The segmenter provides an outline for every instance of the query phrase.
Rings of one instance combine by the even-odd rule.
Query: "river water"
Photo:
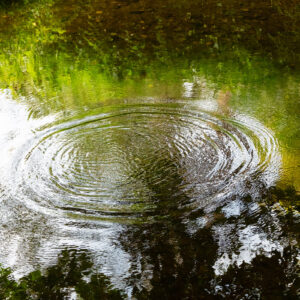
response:
[[[277,297],[297,297],[297,225],[299,221],[299,151],[298,142],[299,78],[297,74],[285,71],[285,76],[272,65],[254,61],[241,70],[235,62],[200,58],[191,64],[181,59],[165,67],[151,66],[138,76],[127,79],[118,75],[108,75],[92,59],[82,58],[75,62],[68,57],[37,52],[46,59],[41,61],[35,50],[24,52],[22,57],[1,55],[2,88],[0,93],[0,261],[3,267],[12,268],[14,278],[19,279],[36,270],[48,275],[52,266],[57,272],[57,278],[51,279],[63,293],[55,299],[78,299],[79,294],[85,299],[98,299],[78,290],[77,281],[64,283],[60,276],[67,269],[89,283],[91,274],[103,274],[115,289],[121,290],[125,298],[148,299],[282,299]],[[18,67],[27,69],[20,74]],[[103,12],[99,9],[95,14],[100,16]],[[80,267],[88,263],[90,267]]]

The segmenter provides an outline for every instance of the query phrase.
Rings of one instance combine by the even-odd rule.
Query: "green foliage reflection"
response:
[[[0,298],[3,299],[46,299],[64,299],[74,293],[75,293],[83,299],[114,299],[112,300],[123,299],[124,295],[118,290],[113,288],[108,278],[104,275],[100,273],[96,274],[92,274],[92,268],[93,264],[86,252],[73,250],[63,250],[59,256],[57,264],[47,269],[44,275],[38,270],[32,272],[17,282],[11,277],[11,269],[0,268]],[[85,280],[89,277],[89,281]]]

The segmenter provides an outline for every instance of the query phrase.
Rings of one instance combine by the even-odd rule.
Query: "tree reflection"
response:
[[[262,230],[270,240],[280,241],[283,236],[292,240],[298,236],[295,228],[296,218],[290,211],[285,214],[274,211],[274,190],[266,191],[267,196],[262,198],[263,209],[252,214],[246,211],[238,218],[226,218],[220,209],[216,210],[212,220],[203,227],[199,225],[193,232],[182,218],[173,216],[167,220],[157,220],[150,224],[144,224],[137,226],[132,226],[121,236],[121,243],[124,248],[132,257],[132,266],[129,284],[134,286],[133,293],[136,299],[280,299],[286,298],[297,299],[297,250],[294,246],[286,245],[281,252],[273,248],[269,253],[257,251],[252,261],[240,264],[236,260],[221,274],[215,274],[216,261],[227,246],[233,255],[242,255],[242,248],[239,244],[239,233],[237,229],[243,224],[246,228],[256,225],[258,230]],[[220,233],[223,240],[222,246],[215,231],[217,227],[224,231]],[[233,228],[230,237],[226,231],[227,225]],[[194,219],[202,213],[198,212],[189,218]],[[237,244],[229,244],[229,239],[236,240]],[[276,195],[288,192],[277,190]],[[285,236],[288,231],[290,236]],[[294,192],[294,198],[298,196]],[[269,227],[269,231],[264,227]],[[249,244],[250,248],[254,246]]]
[[[285,246],[282,251],[273,250],[269,253],[256,255],[250,263],[245,262],[240,265],[232,263],[222,275],[215,275],[215,262],[220,255],[220,245],[214,229],[218,226],[224,230],[223,235],[225,244],[227,239],[238,239],[237,232],[233,230],[230,238],[225,230],[227,225],[240,226],[240,222],[254,223],[263,228],[263,220],[276,238],[276,226],[278,227],[282,237],[291,240],[298,237],[296,212],[297,207],[288,208],[286,212],[278,211],[278,200],[282,199],[291,202],[299,201],[299,197],[293,189],[283,190],[278,188],[266,192],[266,196],[262,199],[264,203],[263,209],[252,215],[246,212],[239,218],[225,218],[220,210],[215,212],[214,219],[204,226],[198,225],[192,230],[182,217],[174,215],[167,218],[158,217],[152,222],[135,225],[129,225],[120,237],[120,244],[130,256],[131,268],[128,273],[127,286],[133,288],[129,297],[133,299],[282,299],[297,299],[297,287],[299,283],[297,276],[297,249],[291,244]],[[112,286],[109,277],[97,271],[89,251],[85,250],[65,249],[59,255],[56,264],[47,268],[44,272],[37,270],[21,278],[18,282],[13,279],[9,269],[0,269],[0,299],[68,299],[75,294],[82,299],[121,299],[126,297],[124,293]],[[204,213],[199,212],[189,215],[189,220],[194,220]],[[232,251],[238,253],[239,249],[233,247]]]
[[[39,269],[22,278],[18,283],[12,279],[10,269],[4,269],[0,270],[0,299],[7,299],[65,299],[74,294],[80,295],[84,299],[123,299],[123,294],[118,290],[113,288],[107,276],[101,273],[94,273],[92,268],[93,264],[91,259],[87,251],[83,250],[66,249],[61,252],[58,258],[57,264],[48,268],[43,275]]]
[[[210,296],[206,291],[208,287],[209,282],[213,276],[213,263],[216,258],[216,253],[217,247],[214,241],[210,229],[204,229],[192,237],[187,234],[183,225],[179,222],[158,222],[154,224],[141,226],[140,228],[131,228],[124,236],[122,243],[126,250],[130,252],[135,260],[136,265],[140,265],[142,272],[135,277],[129,279],[135,284],[134,294],[137,299],[191,299],[200,296]]]

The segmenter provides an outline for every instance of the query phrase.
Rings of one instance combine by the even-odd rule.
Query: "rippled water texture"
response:
[[[163,234],[180,231],[180,235],[172,238],[178,242],[189,238],[192,246],[195,241],[194,236],[204,228],[210,228],[214,240],[217,245],[217,255],[210,264],[216,276],[224,274],[231,264],[249,263],[259,254],[271,255],[274,250],[282,252],[288,241],[280,238],[280,226],[270,232],[269,225],[278,223],[277,217],[267,214],[261,215],[261,210],[255,199],[260,200],[265,190],[279,178],[280,160],[277,143],[272,133],[254,118],[241,114],[230,112],[223,116],[218,113],[218,104],[215,100],[194,102],[190,105],[180,101],[153,104],[153,100],[144,100],[137,104],[121,105],[94,110],[92,114],[75,116],[65,120],[60,114],[37,119],[27,118],[30,114],[27,107],[12,100],[9,92],[5,89],[1,94],[1,120],[5,126],[1,126],[1,156],[7,158],[0,163],[1,173],[0,177],[2,240],[1,257],[21,275],[39,266],[47,265],[66,247],[86,249],[94,255],[94,262],[103,272],[111,277],[113,284],[124,290],[130,295],[132,291],[127,281],[133,272],[140,273],[135,257],[138,253],[146,259],[143,242],[151,244],[158,237],[162,240],[153,244],[154,249],[164,243]],[[147,264],[148,274],[139,285],[146,287],[153,271],[151,259]],[[159,229],[162,220],[166,220],[167,229]],[[132,243],[135,254],[125,249]],[[141,230],[137,237],[132,237],[137,230]],[[125,235],[128,239],[123,245]],[[148,231],[146,239],[142,237]],[[195,249],[202,249],[198,244]],[[244,221],[248,218],[248,226]],[[261,218],[260,224],[255,223]]]
[[[71,218],[75,216],[82,218],[100,218],[125,217],[131,220],[141,217],[165,216],[174,213],[179,209],[186,211],[200,209],[212,210],[233,197],[242,197],[250,194],[259,196],[259,182],[267,186],[277,178],[276,169],[279,159],[276,153],[276,143],[270,131],[255,120],[244,116],[234,115],[228,119],[212,113],[199,110],[190,110],[158,105],[134,105],[126,107],[116,107],[105,113],[101,113],[73,120],[35,131],[16,152],[12,157],[13,165],[10,172],[8,189],[11,197],[30,208],[42,213],[53,215],[66,215]]]
[[[179,300],[204,299],[296,299],[299,294],[297,277],[299,266],[299,189],[299,115],[298,28],[297,1],[243,1],[152,1],[124,0],[120,1],[4,0],[0,6],[0,299],[120,299]]]

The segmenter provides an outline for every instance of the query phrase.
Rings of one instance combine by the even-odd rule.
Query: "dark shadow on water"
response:
[[[255,227],[257,231],[265,232],[266,236],[271,240],[279,241],[283,238],[299,240],[299,230],[297,230],[299,218],[295,216],[296,210],[279,211],[274,201],[275,195],[290,193],[287,190],[271,189],[261,201],[261,208],[253,214],[246,211],[236,218],[232,217],[226,218],[220,210],[214,213],[213,219],[207,222],[205,226],[192,230],[187,222],[175,216],[171,217],[167,220],[158,220],[154,223],[131,227],[121,236],[121,243],[127,253],[131,254],[133,264],[128,284],[134,286],[133,293],[136,299],[297,299],[299,282],[297,275],[297,247],[286,244],[281,251],[275,249],[261,254],[258,250],[250,263],[243,262],[240,266],[234,261],[223,274],[215,274],[215,263],[221,251],[229,247],[232,255],[242,255],[243,249],[239,242],[228,242],[239,239],[239,228],[248,228]],[[202,215],[201,211],[189,216],[192,220]],[[290,192],[291,197],[299,201],[299,196],[295,193]],[[252,200],[246,198],[245,203]],[[221,233],[217,236],[218,228]],[[226,231],[231,228],[230,234]],[[251,239],[251,236],[245,237]]]
[[[276,251],[273,252],[271,257],[267,257],[260,255],[254,258],[251,265],[243,263],[240,268],[234,267],[230,267],[225,275],[216,281],[218,289],[218,294],[220,299],[241,299],[241,294],[246,297],[242,299],[298,299],[297,287],[299,287],[300,282],[296,275],[297,269],[297,258],[291,247],[287,247],[282,254]]]

